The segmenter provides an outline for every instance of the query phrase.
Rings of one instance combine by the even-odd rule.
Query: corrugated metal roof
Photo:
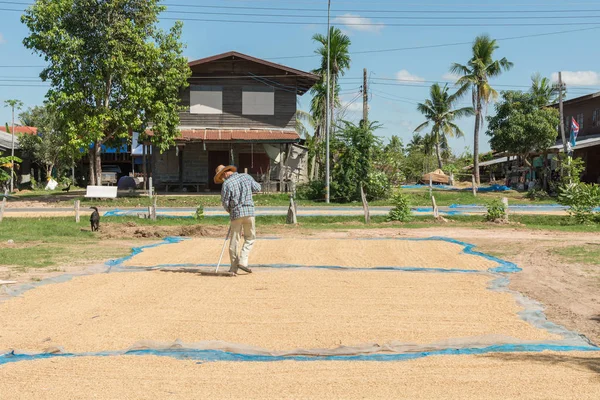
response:
[[[0,130],[0,150],[3,151],[9,150],[13,147],[11,147],[12,135],[4,132]],[[19,141],[17,136],[15,136],[14,141],[15,150],[16,149],[20,149]],[[6,156],[6,154],[3,155]]]
[[[36,127],[26,126],[15,126],[15,130],[14,128],[16,134],[37,134],[37,129]],[[0,126],[0,131],[7,133],[8,133],[5,126]],[[13,128],[9,124],[9,130]]]
[[[270,130],[218,129],[190,129],[181,131],[182,137],[176,140],[181,140],[188,141],[192,140],[213,141],[286,141],[295,142],[299,140],[299,136],[295,131],[281,130]]]

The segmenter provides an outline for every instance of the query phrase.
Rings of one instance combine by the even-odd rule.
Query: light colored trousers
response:
[[[242,217],[231,221],[231,234],[229,250],[231,265],[230,271],[236,273],[239,265],[246,267],[248,266],[248,258],[256,237],[255,234],[255,217]],[[241,249],[241,253],[239,250],[241,240],[242,230],[244,234],[244,242]]]

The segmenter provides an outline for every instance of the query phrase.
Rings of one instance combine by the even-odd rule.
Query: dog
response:
[[[65,192],[69,193],[71,186],[71,185],[70,183],[67,187],[62,189],[63,192]]]
[[[89,208],[94,210],[91,215],[90,218],[91,230],[92,232],[100,230],[99,229],[99,224],[100,218],[99,213],[97,207],[91,207]]]

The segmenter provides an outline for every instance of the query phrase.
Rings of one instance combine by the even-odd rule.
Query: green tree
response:
[[[442,88],[437,82],[430,87],[430,98],[417,105],[417,109],[425,116],[426,120],[415,129],[415,132],[420,132],[426,128],[431,127],[430,134],[433,140],[439,169],[443,168],[441,149],[442,143],[445,143],[447,149],[447,137],[460,137],[464,136],[462,130],[455,124],[455,120],[462,117],[473,115],[473,107],[466,107],[455,109],[454,107],[456,103],[463,94],[459,91],[453,94],[449,94],[447,85]]]
[[[81,148],[90,149],[90,184],[101,184],[101,146],[119,144],[128,139],[130,130],[143,132],[150,126],[153,132],[152,143],[161,151],[172,145],[179,134],[179,91],[186,86],[190,73],[180,40],[182,23],[178,21],[167,33],[157,27],[159,14],[167,8],[158,4],[160,0],[38,0],[24,12],[22,21],[30,31],[23,44],[42,56],[49,62],[40,75],[43,81],[49,81],[51,86],[46,99],[56,108],[61,120],[67,121],[65,128],[71,143]]]
[[[507,71],[512,68],[513,63],[504,58],[498,60],[494,60],[494,51],[499,47],[493,39],[486,35],[481,35],[476,38],[472,47],[472,56],[466,65],[455,63],[450,68],[450,72],[460,75],[457,83],[461,88],[461,92],[471,89],[473,105],[475,113],[474,142],[474,156],[473,161],[475,177],[478,184],[480,183],[479,170],[479,136],[480,126],[483,122],[484,112],[484,105],[497,98],[498,94],[489,83],[489,79],[499,76],[502,72]]]
[[[329,104],[327,104],[327,41],[327,35],[317,34],[313,35],[313,40],[320,45],[314,52],[320,56],[320,66],[312,72],[319,75],[322,78],[311,89],[312,98],[310,111],[315,124],[315,139],[312,143],[311,153],[312,179],[319,179],[319,166],[324,158],[324,147],[322,144],[326,129],[327,123],[327,110],[329,109],[332,131],[335,126],[335,108],[340,106],[340,102],[339,95],[340,89],[338,81],[340,76],[343,76],[350,66],[350,62],[349,47],[351,42],[348,36],[343,34],[341,30],[332,26],[330,29],[330,35],[331,45],[329,50],[330,70],[330,97]],[[334,133],[330,132],[330,140]]]
[[[339,80],[340,76],[344,76],[346,71],[350,68],[351,61],[349,49],[351,42],[350,38],[346,35],[338,28],[331,26],[329,36],[330,36],[329,57],[330,83],[330,102],[329,106],[332,126],[335,126],[334,114],[335,105],[339,103]],[[315,52],[321,56],[321,66],[313,72],[322,76],[323,81],[326,87],[326,82],[328,59],[327,35],[315,34],[313,40],[321,45]]]
[[[393,135],[390,140],[390,141],[383,149],[377,162],[377,167],[386,174],[387,177],[390,184],[396,186],[401,184],[406,178],[402,170],[405,157],[404,147],[401,139],[397,136]]]
[[[46,106],[40,106],[31,108],[20,114],[19,119],[27,125],[38,127],[37,128],[38,135],[20,135],[19,142],[23,153],[32,159],[32,161],[45,168],[45,176],[50,177],[55,166],[59,164],[71,166],[74,161],[76,156],[80,153],[78,149],[71,146],[69,138],[61,129],[60,123],[57,119],[55,111]]]
[[[380,127],[375,122],[366,124],[362,122],[358,125],[342,120],[342,125],[338,130],[332,147],[336,161],[333,165],[332,174],[332,197],[338,201],[343,202],[359,201],[361,184],[365,189],[370,200],[376,197],[384,196],[389,187],[388,183],[386,190],[368,190],[369,183],[373,180],[375,172],[375,161],[381,149],[381,140],[373,133]],[[386,187],[386,181],[378,185]],[[373,192],[377,192],[377,196],[373,196]]]
[[[530,154],[543,152],[553,145],[556,139],[556,128],[560,121],[558,110],[553,108],[539,107],[537,97],[533,94],[516,91],[506,91],[501,94],[503,99],[495,105],[496,114],[488,118],[488,129],[486,133],[491,138],[490,143],[493,150],[499,152],[504,152],[520,156],[526,161]]]
[[[14,163],[18,163],[22,161],[20,158],[12,156],[2,156],[2,153],[0,153],[0,186],[4,191],[8,190],[7,183],[11,181],[11,177],[14,177]]]
[[[550,80],[546,77],[542,77],[540,73],[534,73],[531,78],[532,83],[529,92],[533,97],[538,107],[542,107],[557,102],[559,94],[559,89],[557,85],[552,84]]]

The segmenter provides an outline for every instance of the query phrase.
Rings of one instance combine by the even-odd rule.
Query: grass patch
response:
[[[83,193],[76,195],[58,192],[30,192],[16,196],[18,200],[39,201],[51,202],[63,207],[72,207],[74,199],[79,199],[83,207],[95,206],[104,207],[149,207],[153,202],[145,196],[120,197],[116,199],[91,199],[83,197]],[[555,199],[533,201],[526,197],[526,193],[512,191],[492,193],[481,193],[474,197],[470,191],[450,191],[433,189],[433,193],[439,206],[448,206],[454,204],[467,205],[471,204],[484,205],[493,199],[508,198],[510,203],[522,205],[531,204],[552,204],[557,203]],[[195,208],[201,203],[207,207],[220,207],[220,196],[216,194],[184,195],[176,195],[159,195],[157,201],[158,207],[180,207]],[[273,194],[259,194],[254,196],[255,205],[265,207],[289,206],[289,195],[281,192]],[[420,189],[402,189],[402,193],[407,195],[412,206],[432,206],[428,188]],[[360,202],[346,203],[334,203],[326,204],[323,200],[319,201],[305,200],[296,200],[299,207],[331,206],[335,207],[344,206],[361,206]],[[394,206],[391,199],[370,202],[371,206]]]
[[[564,259],[569,262],[585,264],[596,265],[600,265],[600,245],[586,244],[587,245],[575,246],[571,246],[557,249],[553,250],[554,253],[560,256]]]

